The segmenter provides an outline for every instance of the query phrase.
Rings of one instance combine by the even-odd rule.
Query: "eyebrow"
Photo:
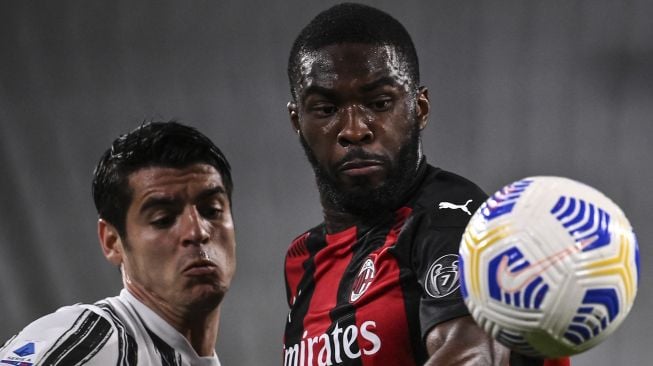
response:
[[[141,207],[139,211],[142,213],[153,208],[162,207],[172,207],[176,205],[179,199],[172,197],[162,196],[164,197],[156,197],[148,198],[145,202]],[[216,195],[226,195],[226,189],[222,186],[216,186],[203,191],[197,196],[197,200],[200,201]]]
[[[334,99],[336,98],[336,94],[332,89],[324,87],[317,85],[310,85],[310,86],[306,88],[302,94],[302,102],[306,100],[310,95],[317,94],[324,96],[330,99]]]
[[[302,101],[305,101],[309,96],[313,94],[317,94],[321,95],[330,99],[337,99],[337,93],[332,90],[332,89],[317,85],[309,85],[305,90],[302,94],[303,94]],[[384,76],[376,80],[360,87],[359,90],[362,92],[369,92],[381,87],[386,86],[395,86],[399,85],[395,79],[395,78],[388,76]]]
[[[211,188],[210,188],[203,191],[197,196],[198,200],[202,200],[216,195],[226,195],[227,194],[225,188],[222,186],[216,186]]]
[[[176,199],[172,197],[155,197],[151,198],[148,198],[145,202],[140,208],[139,212],[143,213],[153,208],[162,207],[173,207],[176,203]]]
[[[368,92],[376,89],[383,86],[397,86],[398,84],[395,79],[389,76],[384,76],[372,82],[367,84],[360,87],[360,90],[364,92]]]

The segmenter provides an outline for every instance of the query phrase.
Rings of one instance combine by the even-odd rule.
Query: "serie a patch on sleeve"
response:
[[[22,341],[14,342],[13,345],[9,345],[4,351],[0,361],[0,365],[27,366],[31,366],[35,364],[38,356],[45,348],[45,342],[41,341],[26,340]]]

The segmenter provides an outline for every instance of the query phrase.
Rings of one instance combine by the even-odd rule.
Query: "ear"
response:
[[[430,110],[430,103],[428,95],[428,89],[422,85],[418,90],[417,98],[416,103],[416,113],[419,123],[419,129],[421,130],[425,128],[428,122],[428,117]]]
[[[98,235],[101,247],[104,255],[111,264],[118,266],[123,262],[123,255],[124,249],[121,237],[115,227],[103,219],[98,219]]]
[[[299,117],[298,112],[298,108],[296,102],[289,101],[287,105],[288,110],[291,123],[293,129],[298,135],[300,132]]]

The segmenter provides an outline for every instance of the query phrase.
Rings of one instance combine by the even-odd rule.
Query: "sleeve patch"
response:
[[[431,264],[426,274],[424,281],[424,286],[428,295],[434,298],[442,298],[454,292],[460,286],[459,281],[459,259],[457,254],[447,254],[440,257]]]
[[[40,351],[44,349],[44,342],[40,341],[27,340],[18,344],[18,347],[11,347],[14,349],[5,349],[6,354],[5,354],[0,361],[1,364],[25,366],[32,366],[36,361],[36,359]]]

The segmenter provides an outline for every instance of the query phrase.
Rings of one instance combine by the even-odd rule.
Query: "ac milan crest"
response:
[[[350,297],[350,302],[352,303],[359,299],[365,292],[369,287],[374,279],[375,273],[375,269],[374,262],[371,258],[367,258],[361,267],[353,283],[351,292]]]

